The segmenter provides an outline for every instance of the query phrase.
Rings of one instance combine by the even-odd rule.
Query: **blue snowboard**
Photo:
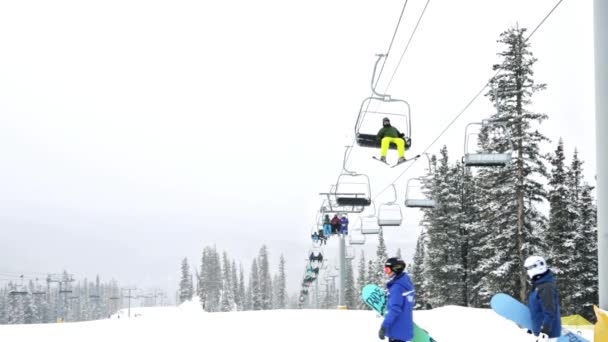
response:
[[[369,284],[364,286],[362,290],[362,298],[366,304],[378,313],[383,316],[385,315],[386,311],[386,307],[387,301],[386,294],[382,288],[375,284]],[[414,323],[414,339],[410,342],[436,342],[426,331]]]
[[[494,295],[491,300],[490,305],[493,310],[501,316],[514,322],[519,326],[526,329],[533,330],[533,321],[528,307],[516,299],[506,294],[500,293]],[[556,340],[559,342],[590,342],[584,338],[566,329],[562,329],[562,335]]]

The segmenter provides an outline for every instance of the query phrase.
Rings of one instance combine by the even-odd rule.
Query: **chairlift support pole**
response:
[[[608,161],[606,157],[607,151],[605,147],[608,142],[606,135],[608,128],[608,8],[608,0],[594,0],[594,9],[595,81],[596,115],[596,150],[597,172],[597,208],[598,250],[598,285],[599,305],[601,309],[608,310]]]
[[[340,282],[339,284],[340,288],[339,293],[339,301],[338,306],[344,306],[344,299],[346,272],[346,257],[345,238],[345,234],[340,234],[339,251],[340,278]]]

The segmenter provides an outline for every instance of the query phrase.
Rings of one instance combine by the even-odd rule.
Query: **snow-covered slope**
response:
[[[381,320],[372,311],[340,310],[284,310],[217,313],[204,313],[196,301],[185,303],[178,307],[131,308],[131,319],[127,319],[127,310],[123,309],[120,313],[120,319],[116,313],[111,319],[87,322],[38,325],[10,325],[0,326],[0,341],[88,342],[149,341],[253,341],[276,342],[295,341],[334,342],[338,341],[359,342],[369,342],[378,341],[377,333]],[[475,309],[452,306],[447,306],[431,310],[415,312],[415,319],[418,324],[429,331],[438,342],[494,342],[533,341],[529,336],[510,322],[497,315],[489,309]]]

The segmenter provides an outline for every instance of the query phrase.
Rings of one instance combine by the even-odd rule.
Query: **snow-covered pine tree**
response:
[[[426,234],[424,228],[420,233],[417,240],[415,252],[411,269],[411,275],[416,291],[416,296],[415,309],[423,309],[427,307],[428,300],[427,285],[425,278],[425,258]]]
[[[222,281],[221,302],[220,311],[225,312],[235,311],[235,303],[234,299],[233,286],[231,280],[231,275],[230,262],[227,254],[224,250],[223,255],[223,264]]]
[[[242,311],[245,310],[251,310],[251,296],[248,296],[246,292],[245,280],[244,273],[244,269],[242,263],[240,263],[239,266],[239,274],[238,291],[241,305],[242,306],[238,309]]]
[[[240,293],[239,292],[239,285],[237,273],[236,263],[233,259],[230,267],[231,271],[231,283],[233,290],[234,300],[236,307],[237,312],[242,310],[242,298]]]
[[[279,268],[277,277],[277,281],[275,283],[275,292],[277,293],[277,297],[276,308],[281,309],[285,309],[287,304],[287,294],[286,281],[285,266],[286,264],[284,256],[281,254],[279,262]]]
[[[22,295],[18,293],[16,284],[9,282],[9,286],[10,292],[9,291],[8,310],[8,324],[23,324],[25,321],[25,315],[23,305]]]
[[[367,284],[366,271],[366,265],[365,254],[363,250],[361,250],[357,275],[357,304],[356,308],[359,309],[372,310],[363,301],[360,295],[362,292],[363,287]]]
[[[249,291],[251,291],[251,310],[263,310],[262,295],[260,284],[259,267],[258,269],[257,259],[254,259],[252,263],[251,270],[249,278]]]
[[[575,297],[572,303],[575,312],[579,313],[589,320],[593,320],[595,316],[593,309],[593,305],[599,301],[598,294],[598,252],[597,229],[597,210],[592,193],[593,187],[585,183],[581,187],[581,193],[579,199],[579,214],[575,226],[577,230],[577,236],[575,250],[577,250],[577,262],[580,266],[580,272],[576,278]]]
[[[451,167],[449,163],[447,146],[441,149],[437,168],[432,183],[432,195],[441,205],[433,210],[426,210],[423,222],[425,227],[428,244],[425,249],[427,273],[424,275],[428,277],[427,288],[428,300],[432,306],[455,305],[467,305],[463,296],[464,285],[461,279],[464,273],[462,260],[463,244],[464,239],[462,229],[463,214],[461,208],[462,172],[458,165]]]
[[[8,322],[7,314],[8,306],[8,290],[5,286],[4,288],[0,288],[0,325],[7,324]]]
[[[589,318],[594,318],[592,305],[597,302],[597,276],[598,272],[597,257],[597,232],[596,209],[591,196],[592,187],[585,183],[583,177],[583,163],[579,158],[576,149],[567,173],[567,184],[569,196],[568,201],[571,224],[571,240],[567,241],[569,249],[564,252],[569,253],[567,269],[562,276],[558,278],[558,287],[562,282],[567,284],[564,292],[560,293],[560,298],[568,298],[562,306],[563,314],[582,314]],[[569,281],[574,278],[577,281]]]
[[[261,297],[261,301],[262,305],[261,310],[268,310],[272,309],[272,283],[269,266],[269,259],[267,246],[263,245],[259,252],[258,258],[259,276],[260,291]]]
[[[578,274],[579,270],[575,270],[571,269],[574,256],[572,249],[573,241],[575,233],[574,222],[576,215],[577,198],[575,198],[570,193],[568,177],[570,177],[566,168],[563,141],[560,137],[556,150],[550,158],[552,167],[549,182],[548,198],[550,207],[549,214],[549,223],[544,238],[548,252],[546,257],[551,269],[559,279],[576,279],[574,272]],[[569,316],[571,306],[568,302],[572,299],[574,282],[566,281],[558,281],[557,285],[560,293],[562,312]],[[576,184],[580,181],[576,179]]]
[[[544,114],[535,113],[530,110],[532,95],[545,88],[545,84],[536,84],[533,79],[533,66],[536,61],[530,50],[530,45],[525,36],[526,29],[515,26],[502,33],[498,41],[505,45],[505,50],[497,54],[502,58],[502,63],[494,65],[493,69],[500,72],[490,81],[498,91],[491,90],[486,94],[497,108],[497,112],[491,116],[490,120],[503,123],[507,126],[513,141],[514,153],[511,164],[503,168],[482,169],[479,173],[480,179],[480,188],[483,192],[480,202],[485,235],[484,243],[486,247],[485,259],[480,263],[480,270],[485,276],[479,289],[482,296],[479,301],[486,304],[495,292],[509,292],[524,301],[527,295],[527,276],[523,267],[523,262],[534,246],[541,244],[540,234],[545,225],[545,218],[536,207],[546,196],[542,182],[546,175],[544,156],[540,152],[540,143],[547,140],[534,125],[538,125],[548,117]],[[507,151],[511,148],[504,135],[496,125],[486,125],[482,130],[479,143],[484,151],[501,152]]]
[[[358,293],[356,287],[354,276],[354,272],[352,259],[348,259],[346,262],[346,272],[344,296],[344,304],[350,309],[356,309]]]
[[[217,312],[220,308],[220,300],[222,284],[222,277],[220,260],[219,255],[215,247],[205,247],[203,254],[203,258],[201,268],[201,290],[200,297],[204,310],[210,312]]]
[[[378,245],[376,251],[376,259],[374,265],[374,272],[375,270],[373,281],[372,283],[379,284],[384,284],[386,279],[384,272],[384,264],[388,258],[387,251],[383,235],[383,230],[381,226],[378,235]]]
[[[187,300],[191,300],[193,295],[192,291],[193,291],[191,280],[191,276],[190,269],[187,258],[183,258],[181,265],[181,277],[179,285],[179,304],[180,304]]]
[[[377,275],[376,265],[375,261],[370,259],[369,261],[368,259],[368,265],[366,275],[366,284],[375,284],[379,286],[381,286],[385,283],[382,281],[383,282],[378,282]]]

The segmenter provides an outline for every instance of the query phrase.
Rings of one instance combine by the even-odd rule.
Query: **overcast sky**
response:
[[[0,272],[59,272],[65,268],[79,277],[100,274],[105,280],[112,277],[125,285],[176,288],[181,257],[188,257],[198,267],[203,246],[214,244],[248,268],[263,243],[269,247],[273,270],[281,253],[287,258],[290,290],[297,290],[310,244],[309,233],[321,200],[317,193],[327,191],[340,173],[344,146],[352,142],[353,129],[361,101],[370,94],[369,84],[376,53],[386,52],[404,1],[391,0],[231,1],[0,1]],[[400,67],[394,70],[426,0],[411,0],[378,88],[411,103],[413,148],[409,155],[423,151],[493,75],[492,66],[503,47],[496,43],[500,33],[515,24],[533,29],[555,4],[557,0],[432,0]],[[534,97],[534,109],[550,116],[540,129],[554,141],[544,148],[553,152],[558,138],[563,136],[569,159],[576,146],[585,164],[587,179],[592,182],[595,168],[592,1],[565,0],[529,41],[537,59],[535,81],[548,83],[548,89]],[[429,150],[434,153],[447,144],[453,159],[462,157],[465,124],[489,116],[493,110],[487,99],[481,96]],[[392,182],[405,168],[390,169],[370,159],[378,150],[354,148],[348,167],[371,176],[374,196]],[[400,247],[409,260],[418,233],[419,211],[404,208],[405,225],[386,232],[390,254]],[[417,163],[395,183],[402,203],[406,180],[424,173],[424,163]],[[337,241],[328,243],[328,256],[334,260]],[[388,201],[391,193],[383,192],[377,200]],[[375,242],[365,248],[373,253]]]

